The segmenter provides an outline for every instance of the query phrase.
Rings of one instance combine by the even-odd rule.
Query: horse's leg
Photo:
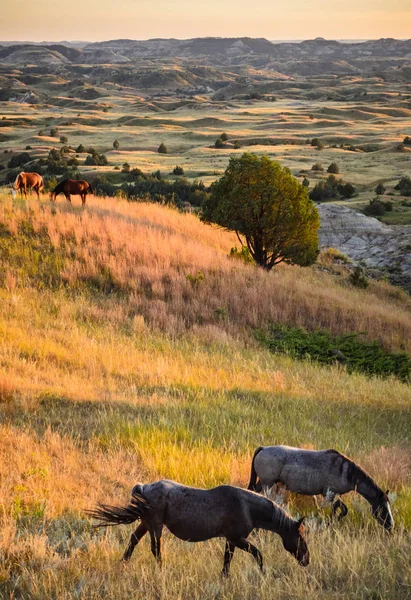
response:
[[[340,512],[341,513],[337,516],[338,520],[342,520],[348,513],[348,509],[344,502],[339,498],[337,498],[337,499],[332,505],[332,516],[336,515],[336,512],[339,508]]]
[[[65,193],[66,200],[70,203],[71,203],[71,198],[69,193]]]
[[[127,561],[130,559],[135,547],[146,533],[148,530],[145,524],[141,523],[136,529],[131,536],[128,546],[122,558],[123,561]]]
[[[82,205],[84,206],[86,202],[86,194],[81,194]]]
[[[151,550],[157,562],[161,565],[161,538],[163,525],[161,524],[156,526],[152,529],[150,529],[151,545]]]
[[[261,571],[263,571],[263,558],[261,553],[259,549],[257,548],[247,540],[243,538],[236,540],[229,540],[233,545],[243,550],[252,554],[256,561]]]
[[[38,200],[40,200],[39,186],[37,185],[33,187],[34,190],[37,195]]]
[[[230,566],[232,558],[234,553],[235,547],[232,543],[226,541],[224,557],[224,562],[222,572],[222,576],[226,576],[225,577],[229,575]]]

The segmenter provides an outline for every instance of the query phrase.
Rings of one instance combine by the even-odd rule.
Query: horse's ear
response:
[[[302,518],[298,520],[298,527],[299,527],[304,523],[305,517],[302,517]]]
[[[389,490],[387,490],[386,493],[387,497],[389,494]]]

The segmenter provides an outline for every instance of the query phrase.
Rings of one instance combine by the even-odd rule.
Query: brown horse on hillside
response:
[[[16,192],[18,191],[27,198],[27,189],[34,190],[37,195],[38,199],[40,199],[40,194],[44,189],[44,182],[42,177],[38,173],[32,172],[22,172],[17,175],[13,188]]]
[[[71,203],[71,195],[80,195],[81,197],[83,207],[86,202],[86,197],[89,193],[93,194],[94,193],[91,186],[87,181],[83,180],[75,180],[67,179],[60,182],[50,194],[50,200],[55,201],[57,195],[62,193],[66,196],[67,201]]]

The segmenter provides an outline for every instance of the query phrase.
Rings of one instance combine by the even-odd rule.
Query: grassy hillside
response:
[[[411,430],[410,387],[396,380],[379,380],[270,353],[257,342],[252,331],[273,321],[312,329],[328,328],[335,334],[363,331],[369,340],[379,340],[387,350],[411,352],[411,300],[389,284],[373,282],[365,291],[350,287],[347,278],[309,269],[283,266],[268,274],[227,256],[237,240],[229,234],[200,224],[196,217],[159,206],[95,198],[85,207],[16,200],[0,197],[0,596],[6,598],[174,598],[409,598],[411,579],[409,557],[411,546]],[[219,581],[223,550],[222,541],[191,545],[166,535],[163,572],[155,566],[146,539],[141,542],[127,568],[118,563],[131,527],[104,532],[93,530],[83,511],[98,501],[124,503],[134,482],[167,477],[204,487],[224,482],[245,486],[255,446],[274,443],[337,448],[358,460],[392,495],[396,532],[388,537],[370,516],[368,504],[354,494],[347,500],[351,510],[345,522],[330,529],[309,498],[288,497],[289,511],[308,515],[312,565],[303,571],[283,549],[278,537],[260,532],[255,535],[268,569],[261,577],[250,556],[236,552],[229,582]]]

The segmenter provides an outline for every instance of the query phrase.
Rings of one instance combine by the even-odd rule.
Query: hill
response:
[[[81,597],[130,598],[130,590],[147,598],[242,598],[258,594],[260,598],[370,597],[368,592],[405,600],[411,581],[408,528],[411,524],[410,387],[394,379],[382,380],[349,373],[340,366],[324,367],[271,353],[254,338],[253,331],[272,321],[314,329],[325,326],[335,333],[364,331],[369,340],[379,339],[387,349],[411,351],[410,298],[387,284],[374,282],[364,291],[348,286],[347,277],[319,270],[283,266],[269,274],[227,256],[237,240],[229,234],[201,224],[195,216],[157,205],[93,198],[85,210],[59,202],[55,205],[0,197],[0,423],[2,476],[0,480],[0,553],[2,557],[0,592],[3,597]],[[396,530],[388,537],[370,516],[368,506],[354,495],[347,501],[351,510],[346,522],[329,528],[310,499],[288,497],[290,511],[311,515],[309,540],[313,563],[305,572],[284,552],[277,536],[256,534],[267,565],[266,575],[260,577],[248,556],[235,556],[229,583],[218,580],[222,547],[217,540],[194,546],[166,536],[164,571],[156,569],[146,543],[142,542],[128,568],[117,563],[130,531],[123,529],[102,533],[92,529],[83,512],[98,500],[118,504],[126,501],[133,483],[167,477],[206,487],[222,482],[246,485],[251,456],[257,444],[286,443],[310,447],[335,447],[356,459],[391,493]]]

